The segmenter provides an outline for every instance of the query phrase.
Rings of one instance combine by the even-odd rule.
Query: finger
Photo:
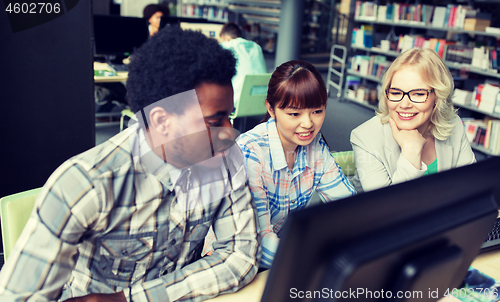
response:
[[[398,135],[400,131],[400,130],[395,122],[391,117],[389,120],[389,123],[392,131],[392,133],[394,137]]]

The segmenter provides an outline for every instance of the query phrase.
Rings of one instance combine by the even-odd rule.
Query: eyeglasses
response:
[[[401,101],[404,97],[407,94],[410,100],[411,101],[415,103],[424,103],[427,99],[430,93],[434,92],[434,89],[426,90],[428,89],[414,89],[407,92],[404,92],[403,90],[396,88],[390,88],[386,89],[386,95],[388,100],[393,102],[397,102]]]

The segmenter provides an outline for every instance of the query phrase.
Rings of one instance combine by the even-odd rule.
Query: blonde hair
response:
[[[397,57],[385,74],[382,80],[382,91],[379,97],[379,106],[376,113],[380,118],[382,123],[386,123],[390,120],[390,115],[387,103],[388,102],[385,91],[390,87],[394,74],[401,69],[405,67],[411,67],[420,74],[425,84],[433,89],[436,97],[435,102],[435,106],[432,111],[430,119],[429,131],[437,140],[444,140],[449,137],[454,126],[454,120],[456,112],[451,99],[454,88],[454,83],[450,72],[447,66],[443,62],[435,51],[430,49],[414,48],[406,51]]]

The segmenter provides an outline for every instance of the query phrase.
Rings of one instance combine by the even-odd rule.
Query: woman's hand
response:
[[[421,135],[419,131],[415,129],[411,130],[400,130],[394,120],[390,117],[389,123],[392,131],[393,137],[398,144],[401,148],[401,154],[416,168],[420,170],[421,168],[421,157],[422,151],[426,143],[426,139]]]

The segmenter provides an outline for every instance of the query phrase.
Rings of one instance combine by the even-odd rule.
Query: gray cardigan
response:
[[[356,166],[357,176],[364,191],[368,191],[417,178],[423,175],[428,168],[422,161],[420,170],[416,169],[407,159],[402,156],[400,147],[393,137],[389,123],[382,124],[379,117],[375,116],[359,126],[352,131],[350,140],[353,148]],[[438,172],[465,165],[471,164],[475,162],[475,157],[465,133],[464,127],[460,117],[456,116],[454,121],[455,126],[450,135],[445,141],[435,140],[435,146],[438,164]]]

